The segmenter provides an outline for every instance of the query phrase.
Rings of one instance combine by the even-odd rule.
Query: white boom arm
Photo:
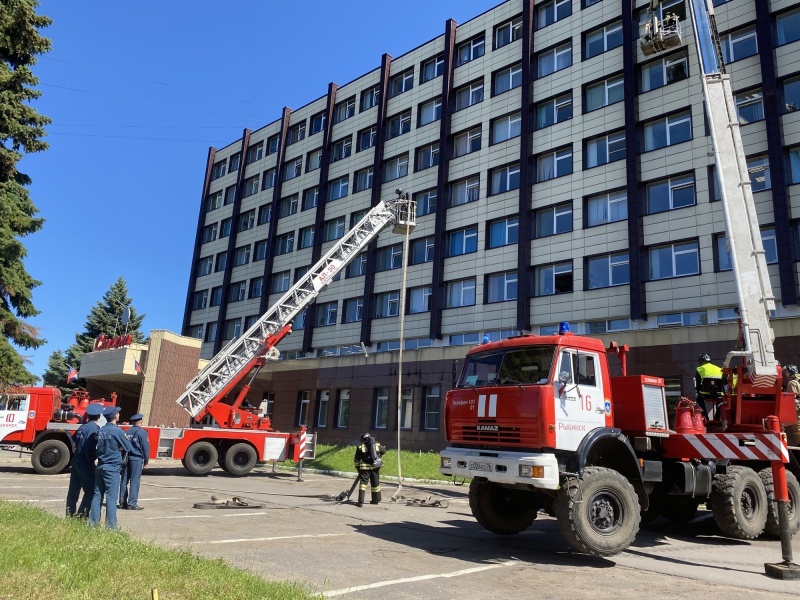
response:
[[[276,361],[278,352],[268,344],[271,338],[289,323],[304,309],[314,301],[322,290],[384,229],[393,222],[395,226],[394,231],[400,233],[411,232],[415,226],[415,201],[398,190],[399,198],[380,202],[367,213],[364,218],[337,243],[246,332],[223,348],[187,386],[186,390],[176,402],[182,406],[195,418],[213,399],[235,379],[244,375],[255,358],[266,354],[266,358]]]

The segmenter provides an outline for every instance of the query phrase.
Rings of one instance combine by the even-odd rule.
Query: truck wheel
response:
[[[199,441],[191,445],[188,449],[182,461],[183,465],[187,470],[196,475],[204,475],[211,471],[217,462],[218,454],[216,447],[211,443],[203,441]]]
[[[737,539],[755,539],[763,532],[767,519],[767,496],[765,488],[759,476],[751,468],[733,465],[728,467],[726,473],[715,475],[712,487],[712,513],[719,528],[724,534]]]
[[[257,459],[257,454],[255,449],[247,443],[237,443],[229,448],[225,453],[224,462],[225,470],[232,475],[237,476],[245,476],[252,470],[256,463]]]
[[[512,535],[522,532],[530,526],[537,515],[538,508],[533,501],[533,493],[506,488],[494,483],[479,483],[472,479],[469,490],[469,504],[473,515],[481,526],[493,533],[501,535]]]
[[[689,498],[677,496],[668,496],[662,508],[661,515],[666,519],[674,523],[687,523],[695,518],[700,501],[694,498]]]
[[[48,475],[60,473],[65,470],[70,463],[71,457],[69,449],[65,443],[56,439],[49,439],[41,442],[34,448],[31,459],[33,468],[39,473]]]
[[[765,532],[771,536],[778,538],[780,537],[780,527],[778,521],[778,517],[777,504],[775,500],[772,469],[769,467],[760,471],[758,474],[766,490],[768,505],[767,519],[765,528]],[[800,484],[794,474],[786,469],[787,487],[789,499],[789,528],[790,535],[794,535],[800,528]]]
[[[584,471],[583,480],[570,479],[559,491],[556,503],[556,512],[560,531],[566,540],[574,549],[592,556],[603,557],[613,556],[625,550],[632,542],[638,532],[640,521],[640,506],[635,490],[629,481],[619,473],[611,469],[599,467],[589,467]]]

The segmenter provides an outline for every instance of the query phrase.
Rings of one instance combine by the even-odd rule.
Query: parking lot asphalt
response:
[[[709,513],[701,513],[693,523],[678,526],[661,520],[641,531],[628,551],[610,559],[596,559],[573,552],[559,534],[556,521],[542,513],[530,529],[517,536],[499,537],[480,528],[469,511],[466,486],[403,483],[396,502],[390,500],[399,491],[397,482],[383,482],[384,503],[361,507],[332,500],[340,492],[349,488],[351,480],[307,472],[299,482],[296,472],[259,467],[246,478],[233,478],[218,470],[205,477],[190,476],[176,461],[158,460],[145,469],[140,494],[141,511],[119,511],[120,526],[136,538],[170,548],[187,548],[202,556],[218,558],[268,579],[301,581],[326,597],[423,599],[438,598],[641,598],[645,597],[696,598],[798,598],[800,581],[777,581],[764,575],[764,562],[781,562],[780,542],[767,538],[748,542],[721,537]],[[25,503],[61,516],[70,474],[50,476],[35,474],[27,456],[0,450],[0,499]],[[262,505],[258,508],[196,509],[194,504],[211,502],[212,496],[223,501],[236,496]],[[447,508],[420,505],[427,499],[447,499]],[[800,535],[792,541],[796,562],[800,559]],[[155,586],[158,573],[146,574]]]

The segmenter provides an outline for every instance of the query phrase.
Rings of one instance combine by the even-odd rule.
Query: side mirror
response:
[[[452,379],[451,388],[455,388],[458,377],[459,366],[459,362],[458,359],[455,359],[452,364]]]
[[[559,373],[558,381],[565,385],[569,382],[571,378],[571,374],[567,371],[563,371]]]

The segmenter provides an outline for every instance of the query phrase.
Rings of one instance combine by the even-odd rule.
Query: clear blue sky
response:
[[[120,275],[126,279],[136,311],[146,314],[142,330],[165,329],[180,332],[208,147],[223,147],[241,137],[243,128],[256,129],[277,119],[283,106],[297,108],[325,94],[330,81],[343,84],[379,66],[384,51],[396,57],[441,34],[449,17],[461,24],[498,4],[499,0],[406,0],[400,3],[379,0],[342,2],[285,0],[143,0],[123,3],[104,0],[40,0],[39,12],[55,22],[42,33],[53,41],[53,49],[34,66],[43,95],[34,107],[54,121],[48,128],[49,151],[24,158],[20,168],[32,177],[31,196],[46,222],[42,231],[24,239],[29,252],[25,264],[30,274],[44,283],[34,290],[34,304],[42,313],[30,321],[48,342],[40,350],[22,352],[31,360],[30,371],[40,377],[53,350],[67,348],[82,329],[89,311]]]

